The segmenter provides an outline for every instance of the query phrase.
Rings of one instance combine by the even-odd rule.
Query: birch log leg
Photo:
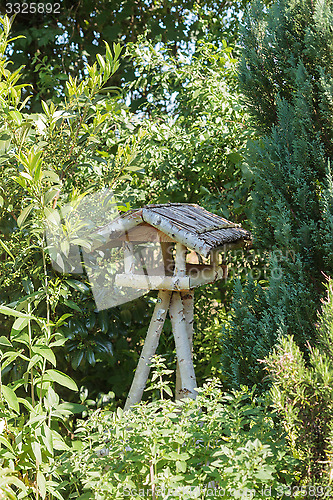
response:
[[[181,398],[188,397],[195,399],[197,394],[195,388],[197,387],[196,380],[191,353],[191,349],[187,331],[185,317],[183,309],[183,305],[180,292],[173,292],[170,305],[170,315],[175,342],[177,358],[179,364],[179,368],[181,383],[180,396]]]
[[[136,370],[134,378],[125,404],[124,410],[126,411],[132,406],[140,402],[146,385],[149,374],[151,357],[155,354],[159,341],[160,336],[169,306],[171,295],[171,291],[160,291],[158,295],[158,301],[155,306],[154,312],[151,320],[145,341]]]
[[[181,296],[183,307],[184,314],[186,325],[187,335],[190,345],[191,354],[191,358],[193,361],[193,335],[194,331],[193,327],[194,319],[194,290],[190,290],[187,292],[181,292]],[[175,399],[178,400],[182,397],[181,391],[182,385],[178,359],[177,358],[176,375],[176,390]]]
[[[186,276],[186,247],[178,242],[176,245],[175,264],[174,275],[181,276]],[[181,399],[181,392],[182,385],[180,369],[179,364],[178,355],[177,353],[176,374],[175,400]]]

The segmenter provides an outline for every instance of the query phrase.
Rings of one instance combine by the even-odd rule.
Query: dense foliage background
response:
[[[331,1],[279,0],[271,4],[240,2],[74,2],[59,1],[60,11],[29,16],[19,11],[15,18],[1,17],[0,45],[0,498],[97,498],[140,498],[140,488],[153,498],[211,498],[219,491],[221,498],[332,498],[332,375],[333,297],[331,279],[333,263],[332,96],[332,45],[333,11]],[[199,389],[198,400],[173,404],[175,356],[171,327],[167,319],[158,352],[165,357],[153,360],[153,376],[143,401],[130,415],[121,409],[129,389],[156,299],[153,293],[109,310],[97,311],[87,275],[66,270],[62,258],[71,260],[68,242],[89,246],[74,209],[99,193],[113,193],[103,199],[106,214],[157,202],[191,202],[242,224],[253,233],[253,248],[225,254],[230,280],[196,290],[194,360]],[[61,255],[46,241],[45,226],[53,230],[61,223],[68,238],[60,241]],[[92,209],[88,227],[106,222]],[[163,486],[169,488],[168,496],[159,490]]]

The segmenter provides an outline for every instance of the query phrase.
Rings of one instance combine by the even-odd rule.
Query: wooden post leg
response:
[[[197,395],[195,388],[197,387],[191,352],[190,342],[189,341],[182,301],[180,292],[173,292],[170,305],[170,316],[175,340],[177,359],[178,359],[181,382],[182,387],[179,392],[182,398],[188,397],[195,399]]]
[[[164,271],[166,276],[171,276],[173,275],[175,263],[172,254],[172,252],[174,244],[169,242],[162,242],[160,243],[162,252],[164,267]]]
[[[184,315],[186,324],[187,334],[190,345],[191,355],[192,360],[193,358],[193,336],[194,330],[193,326],[194,318],[194,290],[190,290],[187,292],[181,292],[181,299],[182,299]],[[179,367],[179,363],[177,358],[176,377],[176,382],[175,399],[178,400],[182,398],[182,392],[181,394],[182,385]]]
[[[158,295],[158,301],[155,306],[154,312],[150,323],[145,341],[136,370],[134,378],[125,404],[124,410],[126,411],[132,406],[140,402],[146,385],[149,374],[151,357],[155,354],[159,341],[160,335],[162,331],[168,309],[170,304],[171,292],[161,290]]]

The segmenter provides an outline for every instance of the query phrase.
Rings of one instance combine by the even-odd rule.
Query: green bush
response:
[[[116,412],[96,411],[85,421],[81,421],[76,431],[74,445],[76,452],[65,453],[60,459],[58,472],[68,475],[72,493],[70,498],[93,498],[98,499],[121,498],[138,499],[143,491],[147,497],[168,499],[209,498],[219,494],[219,498],[275,498],[296,481],[297,462],[293,459],[285,443],[283,434],[264,400],[254,397],[253,392],[245,389],[226,396],[216,383],[206,383],[195,400],[187,400],[183,402],[161,401],[150,403],[142,403],[125,413],[119,408]],[[265,496],[264,490],[272,493]]]
[[[267,367],[273,380],[271,392],[274,405],[282,418],[294,455],[303,461],[302,479],[304,483],[310,482],[327,486],[332,483],[333,477],[333,349],[333,287],[330,280],[327,284],[327,298],[324,302],[318,324],[320,341],[313,347],[308,344],[310,352],[310,363],[307,364],[302,353],[292,337],[284,338],[268,359]]]

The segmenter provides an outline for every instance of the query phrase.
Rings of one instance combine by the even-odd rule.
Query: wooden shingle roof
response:
[[[97,232],[102,236],[112,238],[118,237],[121,233],[125,233],[142,224],[151,226],[168,237],[170,241],[180,242],[190,249],[196,251],[204,257],[207,257],[210,251],[229,244],[246,242],[251,240],[251,234],[246,230],[226,219],[208,211],[196,204],[178,203],[169,203],[165,204],[157,204],[147,205],[140,209],[128,211],[115,219]]]

